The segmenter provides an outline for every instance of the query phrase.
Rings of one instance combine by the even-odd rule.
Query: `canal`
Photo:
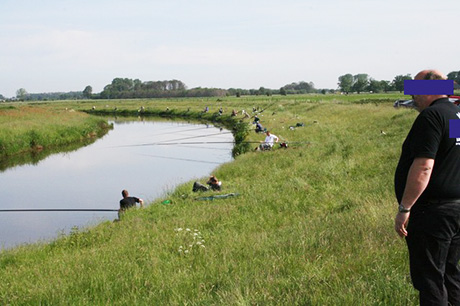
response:
[[[147,203],[159,197],[164,196],[178,185],[191,180],[206,177],[221,164],[232,161],[233,135],[227,130],[211,125],[174,121],[157,121],[137,118],[133,120],[121,119],[108,120],[115,126],[107,135],[92,144],[71,152],[53,154],[35,164],[29,164],[12,167],[0,172],[0,209],[118,209],[122,190],[127,189],[131,195],[142,198]],[[9,248],[22,244],[49,240],[70,232],[75,227],[81,228],[117,218],[117,212],[63,212],[0,212],[0,248]]]

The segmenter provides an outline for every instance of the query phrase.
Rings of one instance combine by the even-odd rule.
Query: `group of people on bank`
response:
[[[409,254],[410,274],[413,286],[419,291],[420,305],[460,305],[460,139],[449,136],[451,120],[460,120],[460,108],[450,102],[448,93],[437,92],[432,94],[414,93],[412,97],[416,108],[420,113],[416,119],[403,144],[401,154],[394,178],[394,185],[398,208],[394,221],[394,229],[398,235],[406,239]],[[255,123],[257,132],[265,132],[266,137],[255,150],[271,150],[275,144],[279,142],[279,138],[268,130],[264,130],[256,115]],[[443,74],[435,70],[423,70],[415,76],[414,81],[421,80],[427,81],[448,80]],[[221,190],[221,182],[214,176],[210,176],[206,186],[195,181],[192,191]],[[123,198],[120,202],[120,213],[139,203],[143,207],[143,200],[129,195],[127,190],[122,190]],[[232,116],[237,114],[234,109]]]
[[[122,190],[122,198],[119,203],[120,207],[118,216],[120,220],[122,213],[129,209],[137,206],[138,202],[141,208],[145,205],[143,199],[134,196],[130,196],[128,190]],[[221,190],[222,183],[215,175],[211,175],[206,183],[208,186],[202,184],[198,182],[194,182],[192,190],[193,192],[204,191],[210,191],[208,190],[217,191]]]
[[[254,117],[253,125],[254,123],[255,125],[255,132],[258,133],[265,133],[266,136],[264,141],[260,143],[260,145],[259,146],[254,149],[263,151],[266,150],[270,150],[273,148],[274,144],[279,142],[279,137],[271,133],[270,131],[263,127],[257,114]]]

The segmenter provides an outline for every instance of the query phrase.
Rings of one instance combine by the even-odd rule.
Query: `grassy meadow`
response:
[[[69,235],[51,242],[18,247],[0,252],[0,304],[13,305],[418,305],[418,297],[410,282],[406,245],[393,230],[393,219],[397,209],[393,189],[393,176],[402,143],[417,113],[412,110],[393,108],[393,103],[400,95],[325,95],[274,97],[252,97],[211,99],[139,100],[58,102],[33,105],[45,112],[60,112],[67,108],[90,113],[102,109],[113,115],[136,112],[143,106],[145,112],[161,116],[195,117],[210,121],[217,120],[216,113],[221,106],[228,121],[231,109],[251,111],[253,107],[265,110],[259,116],[263,125],[290,145],[287,149],[276,147],[273,151],[257,152],[252,150],[264,136],[251,131],[245,140],[250,142],[251,149],[213,172],[223,183],[222,193],[238,192],[239,196],[209,201],[196,200],[197,195],[191,192],[192,182],[183,185],[144,208],[128,211],[120,222],[105,222],[92,228],[76,230]],[[210,108],[209,114],[200,114],[206,105]],[[162,205],[164,199],[169,199],[172,204]],[[253,126],[250,118],[241,120]]]
[[[0,105],[0,160],[8,159],[15,155],[23,153],[40,151],[45,148],[49,149],[71,144],[103,135],[109,128],[108,124],[103,120],[85,114],[71,109],[63,109],[59,110],[42,107],[38,107],[32,104],[26,105],[19,103],[13,103],[8,105]]]

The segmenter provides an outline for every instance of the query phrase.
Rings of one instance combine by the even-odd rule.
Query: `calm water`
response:
[[[142,198],[147,202],[164,195],[176,186],[192,179],[198,179],[208,175],[220,164],[230,161],[233,137],[229,131],[211,126],[177,122],[131,121],[114,121],[114,129],[101,139],[90,145],[73,152],[52,155],[34,165],[17,166],[0,173],[0,209],[77,208],[104,209],[118,209],[122,189],[127,189],[131,195]],[[82,227],[92,225],[105,220],[113,220],[117,218],[117,212],[0,212],[0,248],[7,248],[20,244],[52,239],[62,233],[67,233],[75,226]],[[171,145],[158,145],[169,141]],[[226,142],[219,144],[212,144],[208,142]]]

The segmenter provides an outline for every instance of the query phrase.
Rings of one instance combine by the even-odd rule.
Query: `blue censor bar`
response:
[[[404,94],[407,95],[453,95],[454,87],[454,80],[404,80]]]
[[[460,138],[460,119],[452,119],[450,120],[449,121],[449,138]]]

